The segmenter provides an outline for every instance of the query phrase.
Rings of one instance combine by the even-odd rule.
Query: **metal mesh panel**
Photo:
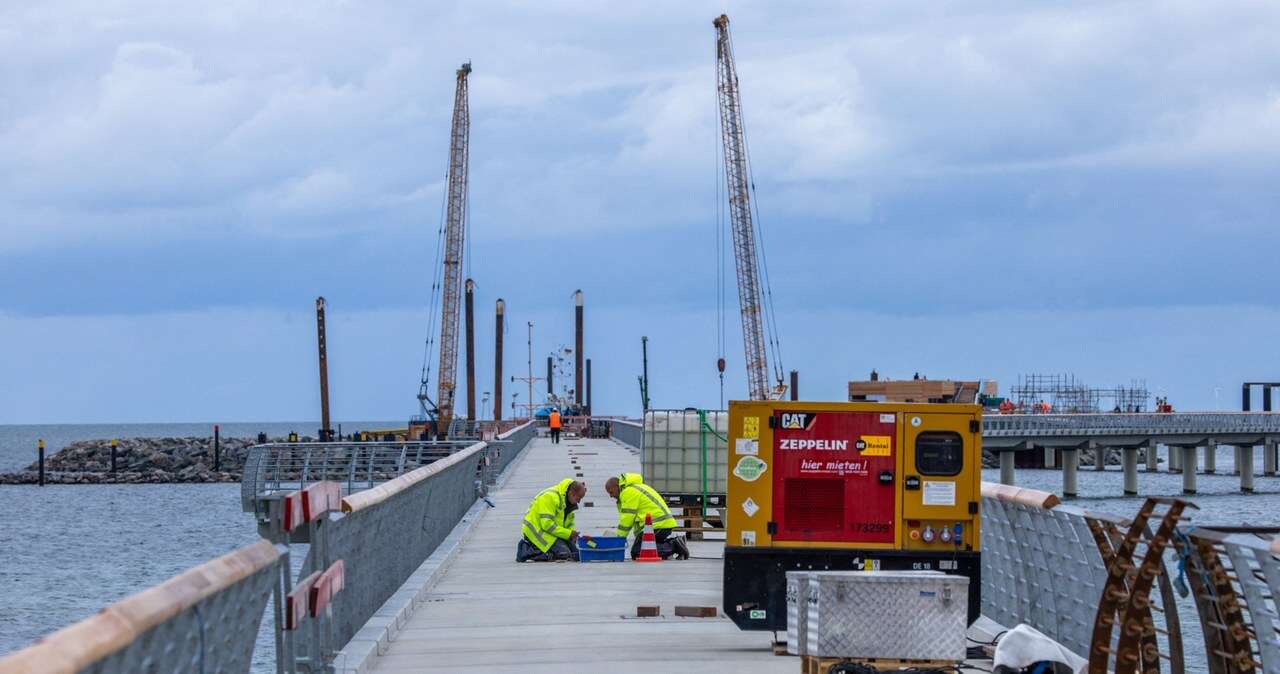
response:
[[[1075,652],[1089,653],[1094,619],[1106,572],[1082,510],[1066,506],[1046,510],[984,497],[982,504],[982,613],[1004,625],[1029,624]]]
[[[259,627],[272,592],[273,583],[279,579],[279,566],[274,564],[264,568],[224,590],[209,597],[148,631],[129,645],[83,670],[87,674],[113,674],[121,672],[156,673],[208,673],[212,672],[249,673]]]
[[[446,537],[476,500],[477,472],[485,453],[478,451],[471,456],[423,480],[375,505],[340,516],[334,516],[326,523],[325,542],[330,560],[343,559],[346,569],[346,585],[342,595],[335,601],[332,621],[334,644],[345,644],[402,585]],[[314,548],[309,551],[303,574],[315,569]]]

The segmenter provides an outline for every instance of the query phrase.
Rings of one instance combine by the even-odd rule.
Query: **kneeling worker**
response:
[[[611,477],[605,484],[606,492],[617,501],[619,516],[617,535],[624,538],[631,533],[635,533],[635,539],[631,548],[632,559],[639,557],[646,515],[651,517],[659,554],[664,559],[674,556],[680,559],[688,559],[690,555],[688,547],[683,536],[674,533],[677,522],[661,495],[651,487],[643,483],[641,474],[625,473],[618,477]]]
[[[585,483],[568,478],[540,492],[533,500],[522,522],[522,535],[517,548],[517,562],[534,561],[562,561],[579,559],[577,544],[579,533],[574,530],[574,512],[587,491]]]

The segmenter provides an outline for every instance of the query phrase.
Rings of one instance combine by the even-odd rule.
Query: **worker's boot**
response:
[[[681,560],[688,560],[690,557],[690,552],[684,537],[682,534],[671,538],[670,541],[673,547],[673,556]]]

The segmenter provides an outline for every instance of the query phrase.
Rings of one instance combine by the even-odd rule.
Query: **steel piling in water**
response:
[[[503,341],[505,301],[500,298],[496,300],[495,311],[495,353],[494,408],[494,420],[501,420],[503,398],[502,394],[503,368]]]
[[[214,453],[213,470],[216,472],[220,471],[220,425],[214,425],[214,430],[213,445]],[[113,454],[113,472],[114,470],[114,452]]]
[[[472,421],[476,420],[475,371],[474,313],[474,294],[475,284],[472,279],[465,280],[464,306],[465,336],[466,358],[467,404],[467,420]]]
[[[110,445],[110,473],[117,473],[117,459],[118,439],[112,439]]]
[[[45,485],[45,444],[43,439],[38,439],[38,485],[42,487]]]

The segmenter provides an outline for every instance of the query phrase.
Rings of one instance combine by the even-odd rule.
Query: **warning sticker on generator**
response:
[[[931,481],[927,480],[923,482],[923,491],[922,504],[928,506],[954,506],[956,501],[956,483],[949,481]]]
[[[743,424],[742,437],[746,439],[758,439],[759,435],[759,418],[748,416],[743,418]]]

